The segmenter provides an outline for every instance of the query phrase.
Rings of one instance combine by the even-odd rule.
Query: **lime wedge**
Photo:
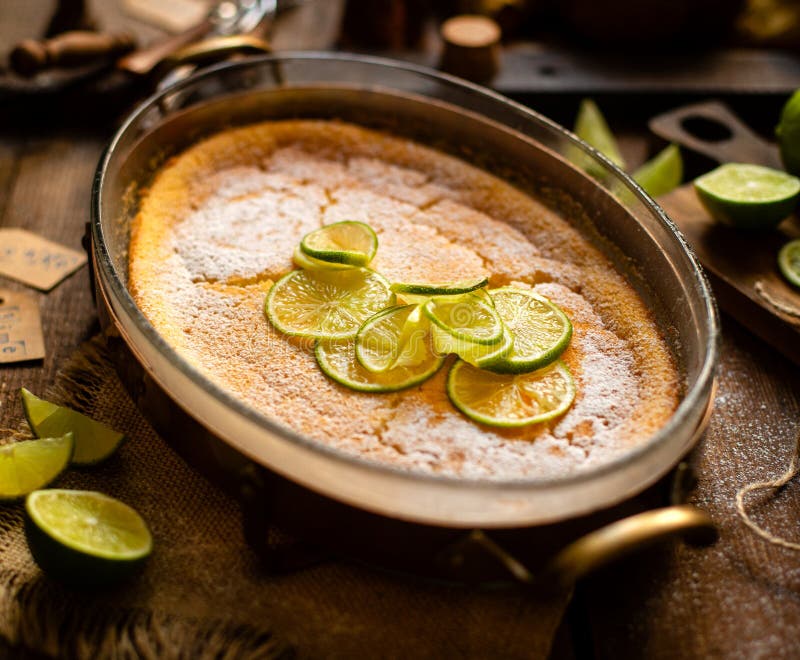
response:
[[[26,497],[25,508],[27,514],[26,529],[29,545],[34,558],[39,566],[54,577],[79,586],[105,584],[123,579],[140,568],[152,549],[152,538],[144,521],[136,511],[120,501],[97,492],[59,489],[35,490]]]
[[[800,287],[800,239],[795,239],[782,247],[778,256],[778,261],[781,272],[788,281],[796,287]]]
[[[800,176],[800,90],[796,90],[783,107],[779,123],[776,129],[776,137],[779,145],[781,157],[786,170],[793,175]]]
[[[800,196],[800,179],[781,171],[757,165],[733,163],[728,163],[694,180],[694,186],[700,200],[709,212],[716,220],[734,227],[751,230],[768,229],[773,228],[793,211]]]
[[[76,465],[90,465],[98,463],[110,457],[125,438],[123,434],[74,410],[54,404],[39,398],[23,387],[21,393],[24,412],[31,428],[38,437],[59,437],[71,432],[74,436],[74,451],[71,462]]]
[[[355,341],[317,342],[315,356],[322,371],[332,379],[354,390],[376,393],[398,391],[422,383],[436,373],[443,363],[444,359],[434,354],[430,347],[427,347],[425,360],[413,366],[398,366],[381,373],[372,373],[363,368],[355,357]]]
[[[330,340],[353,338],[364,321],[394,302],[394,296],[389,290],[389,282],[378,274],[367,269],[354,269],[350,271],[329,272],[296,270],[289,273],[277,281],[268,292],[265,303],[265,311],[268,319],[276,329],[287,335]]]
[[[310,257],[327,262],[362,267],[367,266],[377,252],[378,244],[378,239],[373,229],[364,223],[355,221],[343,221],[323,227],[304,236],[300,244],[301,251]]]
[[[402,305],[385,309],[370,318],[361,326],[355,339],[355,356],[359,363],[368,371],[375,373],[382,373],[397,366],[413,366],[426,360],[428,352],[430,323],[421,313],[420,307],[416,305]]]
[[[455,282],[429,283],[395,283],[391,285],[391,290],[396,293],[426,297],[439,296],[458,295],[468,293],[487,286],[488,282],[488,278],[479,278],[479,279]]]
[[[513,337],[513,346],[510,351],[493,359],[484,361],[482,367],[500,373],[523,373],[544,367],[557,359],[567,347],[571,339],[573,329],[569,320],[562,310],[549,300],[528,290],[511,287],[504,287],[490,292],[495,302],[495,309]]]
[[[671,144],[650,160],[641,166],[631,177],[652,197],[656,197],[666,194],[679,186],[683,179],[683,164],[679,146]]]
[[[563,414],[568,409],[575,397],[575,385],[567,366],[559,361],[543,369],[523,374],[497,374],[476,368],[463,361],[457,361],[451,369],[447,381],[447,392],[454,406],[473,420],[489,425],[503,427],[518,427],[547,421]]]
[[[580,138],[609,158],[612,162],[621,168],[625,169],[625,163],[615,139],[605,119],[594,101],[585,98],[581,103],[576,120],[574,132]]]
[[[473,293],[469,293],[461,296],[452,296],[432,298],[422,308],[425,315],[438,327],[456,339],[477,344],[495,345],[501,342],[503,338],[504,326],[494,307],[486,302],[481,296]]]
[[[431,333],[435,352],[440,355],[455,354],[465,361],[479,368],[486,368],[509,353],[513,345],[513,337],[509,330],[504,328],[502,340],[496,344],[490,345],[476,343],[459,339],[435,325],[431,324]]]
[[[16,499],[46,486],[59,476],[68,465],[74,449],[73,433],[68,433],[60,437],[21,441],[0,446],[0,500]]]
[[[305,254],[298,245],[293,254],[293,261],[298,267],[306,270],[319,271],[328,271],[351,270],[356,267],[347,265],[328,262],[313,258]]]

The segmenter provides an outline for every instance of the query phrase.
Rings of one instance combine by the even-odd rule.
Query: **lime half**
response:
[[[548,421],[563,414],[573,402],[576,391],[574,382],[566,365],[559,361],[544,369],[517,375],[497,374],[476,368],[462,361],[458,361],[452,367],[447,379],[447,392],[454,406],[473,420],[489,425],[503,427],[517,427]]]
[[[734,227],[753,230],[773,228],[793,211],[800,196],[800,179],[781,171],[761,166],[748,164],[730,163],[721,166],[695,180],[694,187],[701,201],[712,216],[719,221]]]
[[[62,437],[28,440],[0,446],[0,500],[16,499],[38,489],[45,487],[63,472],[69,464],[74,448],[73,434],[68,433]]]
[[[351,340],[334,342],[318,342],[315,349],[315,356],[322,371],[333,380],[354,390],[375,393],[396,391],[420,384],[435,374],[443,363],[444,359],[434,354],[429,346],[426,350],[426,356],[423,361],[413,366],[397,366],[381,373],[373,373],[365,369],[355,357],[355,342]]]
[[[796,239],[783,246],[779,252],[778,259],[779,266],[782,273],[787,280],[796,287],[800,287],[800,239]]]
[[[511,287],[505,287],[489,292],[494,300],[497,312],[513,338],[513,346],[509,352],[484,361],[482,367],[500,373],[522,373],[541,368],[555,361],[567,347],[571,339],[573,328],[568,318],[560,308],[546,298],[527,290]]]
[[[31,428],[38,437],[60,437],[70,432],[74,435],[75,446],[71,462],[77,465],[90,465],[98,463],[110,457],[125,438],[124,434],[119,432],[76,411],[52,403],[39,398],[22,387],[21,392],[24,412]]]
[[[393,304],[394,296],[389,290],[389,282],[378,274],[367,269],[354,269],[350,271],[330,272],[292,271],[277,281],[266,295],[265,310],[268,320],[283,334],[302,337],[334,340],[354,337],[362,323],[379,311]]]
[[[26,529],[30,548],[36,562],[47,573],[62,580],[79,586],[105,584],[123,579],[140,568],[152,549],[151,535],[143,519],[134,509],[116,499],[97,492],[59,489],[35,490],[26,497],[25,508],[27,514]]]
[[[362,267],[368,265],[377,252],[378,244],[378,239],[373,229],[364,223],[355,221],[343,221],[323,227],[304,236],[300,244],[301,251],[310,257],[327,262]]]
[[[650,160],[641,166],[631,177],[652,197],[656,197],[666,194],[679,186],[683,179],[683,164],[679,146],[671,144]]]
[[[487,303],[482,296],[471,293],[460,296],[437,297],[430,300],[423,306],[423,312],[435,325],[456,339],[477,344],[494,345],[500,343],[503,338],[504,328],[503,323],[493,305]]]

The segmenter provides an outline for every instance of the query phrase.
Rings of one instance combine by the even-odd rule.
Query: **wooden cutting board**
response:
[[[787,219],[775,230],[762,233],[742,232],[715,222],[701,204],[691,184],[687,184],[657,200],[682,232],[705,268],[720,307],[800,366],[800,291],[785,280],[778,269],[777,256],[780,247],[791,239],[800,237],[800,222],[796,216]],[[781,168],[776,146],[762,140],[745,126],[721,103],[711,102],[683,107],[655,118],[650,123],[651,129],[660,136],[723,162],[748,162]],[[720,123],[731,134],[726,140],[704,141],[686,130],[693,116]]]

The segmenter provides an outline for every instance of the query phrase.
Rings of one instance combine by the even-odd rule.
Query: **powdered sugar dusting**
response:
[[[644,439],[670,415],[676,404],[677,379],[664,343],[642,304],[597,252],[590,272],[583,267],[589,247],[555,214],[491,176],[438,152],[351,126],[322,122],[278,122],[216,135],[166,167],[153,184],[134,228],[131,249],[131,284],[138,303],[167,340],[211,378],[263,412],[299,432],[349,453],[415,470],[490,479],[558,475],[609,459]],[[528,286],[562,306],[574,324],[573,341],[563,357],[575,377],[579,392],[567,415],[550,423],[510,431],[476,424],[457,412],[446,397],[446,367],[424,384],[402,392],[380,395],[355,393],[322,375],[308,347],[278,334],[263,317],[263,298],[274,280],[291,269],[291,254],[304,233],[338,220],[362,220],[375,228],[381,245],[372,266],[394,281],[438,281],[491,275],[494,283]],[[557,258],[533,239],[534,229],[522,231],[528,213],[533,227],[547,227],[548,233],[564,231]],[[184,158],[212,164],[210,173],[186,176],[183,186],[174,184]],[[228,141],[244,144],[249,137],[264,141],[260,148],[242,151],[239,163]],[[599,310],[589,300],[611,298],[621,303]],[[617,332],[627,317],[638,331],[624,337]],[[575,261],[565,258],[564,244],[576,240]],[[224,165],[214,170],[216,150],[227,153]],[[646,375],[651,369],[668,377],[649,382]],[[196,192],[190,204],[183,203],[186,188]],[[503,219],[513,213],[514,227]]]

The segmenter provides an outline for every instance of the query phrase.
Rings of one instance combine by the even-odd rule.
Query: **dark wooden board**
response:
[[[795,217],[785,220],[777,230],[763,233],[744,232],[730,228],[715,222],[701,204],[690,183],[659,199],[663,208],[677,224],[707,271],[720,307],[749,329],[795,362],[800,365],[800,291],[791,285],[781,276],[777,263],[777,254],[781,246],[791,239],[800,236],[800,224]]]

